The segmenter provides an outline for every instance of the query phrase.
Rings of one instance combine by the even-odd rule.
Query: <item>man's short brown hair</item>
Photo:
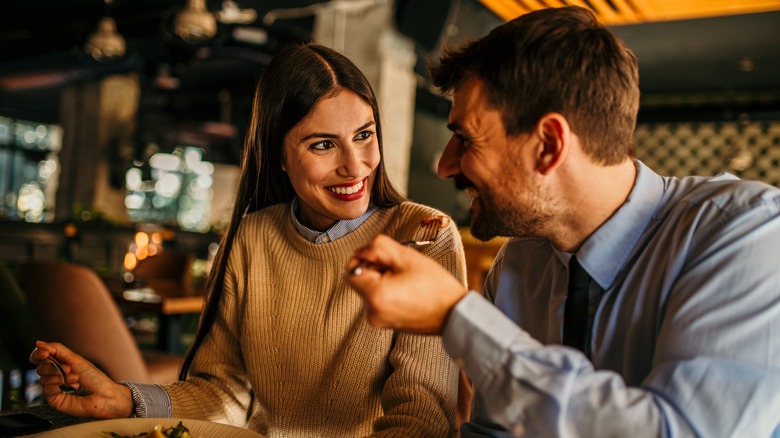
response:
[[[606,165],[614,164],[634,155],[632,139],[639,106],[639,78],[636,57],[617,36],[599,22],[591,12],[580,6],[539,10],[523,15],[496,28],[487,35],[458,49],[447,51],[438,64],[431,68],[434,84],[445,92],[450,91],[467,75],[474,75],[484,82],[491,102],[502,112],[507,134],[512,135],[529,132],[543,115],[553,112],[562,114],[581,141],[584,151],[596,161]]]

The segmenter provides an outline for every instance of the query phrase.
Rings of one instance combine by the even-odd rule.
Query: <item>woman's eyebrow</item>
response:
[[[320,132],[315,132],[309,134],[305,136],[300,140],[303,142],[315,138],[334,139],[338,137],[336,134]],[[354,132],[359,132],[363,130],[376,124],[374,121],[369,121],[357,128]]]
[[[334,139],[338,138],[338,136],[334,134],[328,133],[322,133],[317,132],[306,135],[301,140],[301,142],[316,138]]]
[[[368,121],[363,125],[356,129],[354,132],[359,132],[376,124],[375,121]]]

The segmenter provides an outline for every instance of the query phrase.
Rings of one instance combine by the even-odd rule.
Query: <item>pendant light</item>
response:
[[[242,9],[232,0],[224,0],[222,3],[222,8],[215,13],[217,20],[224,24],[251,24],[257,19],[257,12],[251,8]]]
[[[84,49],[94,59],[100,62],[107,62],[123,56],[126,51],[126,43],[124,37],[118,33],[116,23],[112,18],[106,15],[100,19],[96,31],[89,36],[85,44]],[[105,0],[107,10],[112,0]]]
[[[217,23],[213,14],[206,9],[205,0],[188,0],[187,6],[178,13],[174,20],[174,33],[188,43],[195,44],[211,39],[216,34],[217,28]]]

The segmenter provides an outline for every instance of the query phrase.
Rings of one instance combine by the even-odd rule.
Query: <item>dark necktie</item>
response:
[[[580,350],[585,352],[585,347],[588,319],[589,293],[588,291],[590,279],[588,275],[578,262],[575,256],[571,258],[569,265],[569,274],[568,295],[565,303],[564,318],[563,344]]]

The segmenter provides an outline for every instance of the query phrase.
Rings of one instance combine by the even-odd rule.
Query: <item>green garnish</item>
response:
[[[171,428],[163,429],[163,435],[169,438],[191,438],[191,435],[187,427],[184,426],[180,420],[178,425]]]

